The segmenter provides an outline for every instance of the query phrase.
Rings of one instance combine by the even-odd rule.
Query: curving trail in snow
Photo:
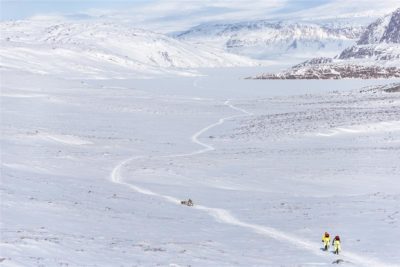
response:
[[[146,156],[136,156],[127,159],[118,164],[111,172],[111,181],[115,183],[122,184],[129,187],[134,190],[140,193],[148,195],[152,195],[161,197],[171,202],[180,204],[180,200],[176,198],[169,196],[161,195],[146,189],[141,188],[137,186],[124,182],[121,175],[121,171],[124,166],[128,163],[135,160],[140,159],[146,158]],[[237,117],[244,116],[242,115],[235,115],[219,119],[218,121],[203,128],[191,136],[191,141],[203,147],[203,149],[193,151],[188,153],[167,155],[158,157],[161,158],[167,158],[182,157],[191,156],[204,153],[209,151],[216,150],[213,146],[202,142],[198,139],[201,135],[212,128],[222,124],[227,120]],[[229,100],[228,100],[223,103],[231,108],[236,110],[241,111],[247,115],[254,115],[249,112],[236,107],[231,104]]]
[[[271,227],[243,222],[231,214],[228,210],[200,205],[195,205],[192,208],[206,213],[212,217],[218,222],[233,225],[251,230],[260,235],[293,245],[300,249],[305,250],[322,257],[327,257],[327,253],[320,250],[321,246],[319,243],[312,242],[305,239],[279,230]],[[192,135],[191,141],[203,147],[202,149],[183,154],[175,154],[162,156],[159,158],[167,158],[191,156],[208,152],[216,149],[212,145],[201,142],[199,138],[202,134],[215,127],[222,124],[227,120],[237,117],[253,115],[252,113],[237,107],[230,103],[230,100],[226,100],[223,104],[243,114],[226,117],[219,119],[218,121],[207,126]],[[146,156],[135,156],[127,159],[121,162],[112,170],[111,177],[111,181],[118,184],[124,185],[139,193],[162,198],[169,202],[176,204],[181,205],[180,200],[172,196],[160,194],[144,188],[126,182],[125,183],[121,174],[121,171],[126,164],[135,160],[146,158]],[[344,252],[340,254],[344,259],[360,266],[389,267],[394,267],[395,265],[388,264],[375,259],[349,252]]]

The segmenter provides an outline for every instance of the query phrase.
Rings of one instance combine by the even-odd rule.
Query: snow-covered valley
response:
[[[0,16],[0,266],[12,267],[33,266],[171,266],[227,267],[238,266],[296,267],[321,266],[400,266],[400,64],[400,9],[396,0],[374,1],[321,0],[298,1],[226,1],[222,0],[198,1],[39,1],[3,1]],[[326,230],[333,236],[340,235],[342,249],[338,255],[333,253],[333,244],[326,252],[320,239]]]
[[[58,76],[2,69],[1,110],[2,131],[1,138],[1,265],[6,266],[314,266],[329,265],[340,259],[343,266],[398,266],[399,212],[400,93],[374,89],[375,85],[392,83],[397,80],[291,81],[268,81],[242,80],[255,69],[201,70],[208,76],[183,78],[76,80]],[[338,256],[321,250],[320,237],[325,230],[341,236],[343,253]],[[182,206],[179,201],[190,198],[195,202],[193,207]]]

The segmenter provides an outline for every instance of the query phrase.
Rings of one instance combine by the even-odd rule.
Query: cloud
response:
[[[31,17],[30,16],[30,20],[39,21],[60,21],[65,20],[65,16],[59,15],[54,14],[54,15],[49,14],[47,15],[35,15]]]
[[[399,5],[397,0],[378,1],[374,0],[358,0],[353,1],[345,0],[240,0],[233,1],[229,0],[124,0],[115,1],[95,0],[82,1],[74,0],[69,1],[63,0],[48,1],[28,0],[23,0],[25,11],[35,15],[32,19],[39,20],[58,20],[62,19],[71,20],[103,20],[129,24],[135,27],[148,29],[159,32],[165,33],[184,30],[197,25],[205,23],[232,22],[262,19],[281,20],[301,20],[348,18],[352,19],[366,17],[367,22],[363,21],[364,25],[373,19],[393,10]],[[9,5],[16,12],[22,12],[19,5]],[[5,3],[17,3],[22,0],[5,0]]]
[[[377,18],[394,11],[398,7],[400,6],[400,2],[397,0],[386,0],[382,1],[372,0],[357,0],[353,1],[345,0],[334,0],[326,3],[322,5],[305,10],[296,12],[291,14],[291,16],[306,19],[313,19],[336,18]]]
[[[241,21],[262,19],[285,20],[307,20],[324,19],[347,18],[366,18],[361,23],[365,24],[376,18],[393,10],[398,5],[398,0],[387,0],[383,1],[369,0],[355,0],[355,1],[343,0],[253,0],[249,2],[248,0],[238,0],[234,1],[222,0],[152,0],[154,1],[140,2],[130,8],[118,9],[91,9],[86,12],[87,16],[111,20],[117,20],[137,26],[164,33],[169,32],[185,30],[191,27],[204,23],[208,23]]]

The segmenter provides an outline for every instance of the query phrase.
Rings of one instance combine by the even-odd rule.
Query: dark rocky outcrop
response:
[[[346,79],[350,78],[365,79],[392,78],[400,78],[400,68],[396,67],[385,67],[377,66],[373,65],[369,66],[346,64],[331,64],[333,65],[316,66],[312,66],[305,68],[294,69],[276,74],[264,74],[251,78],[256,79]]]

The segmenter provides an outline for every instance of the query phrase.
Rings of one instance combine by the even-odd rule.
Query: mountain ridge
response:
[[[63,73],[69,70],[78,75],[92,75],[96,76],[111,75],[129,75],[133,73],[144,75],[150,74],[175,73],[186,75],[193,75],[190,69],[205,67],[250,66],[258,64],[256,62],[245,58],[202,45],[192,45],[155,32],[106,22],[66,22],[49,24],[48,22],[16,21],[18,22],[0,22],[1,35],[2,67],[18,67],[16,63],[28,70],[34,70],[45,73],[50,72],[59,72]],[[80,68],[81,74],[76,70]]]
[[[303,22],[287,21],[256,20],[232,23],[202,24],[183,32],[178,33],[172,36],[193,43],[211,44],[232,53],[247,56],[254,59],[273,59],[279,57],[297,57],[301,54],[305,54],[304,58],[308,58],[310,54],[320,53],[322,55],[334,55],[345,47],[354,43],[364,30],[364,26],[346,23],[320,22],[321,23],[302,21]]]

